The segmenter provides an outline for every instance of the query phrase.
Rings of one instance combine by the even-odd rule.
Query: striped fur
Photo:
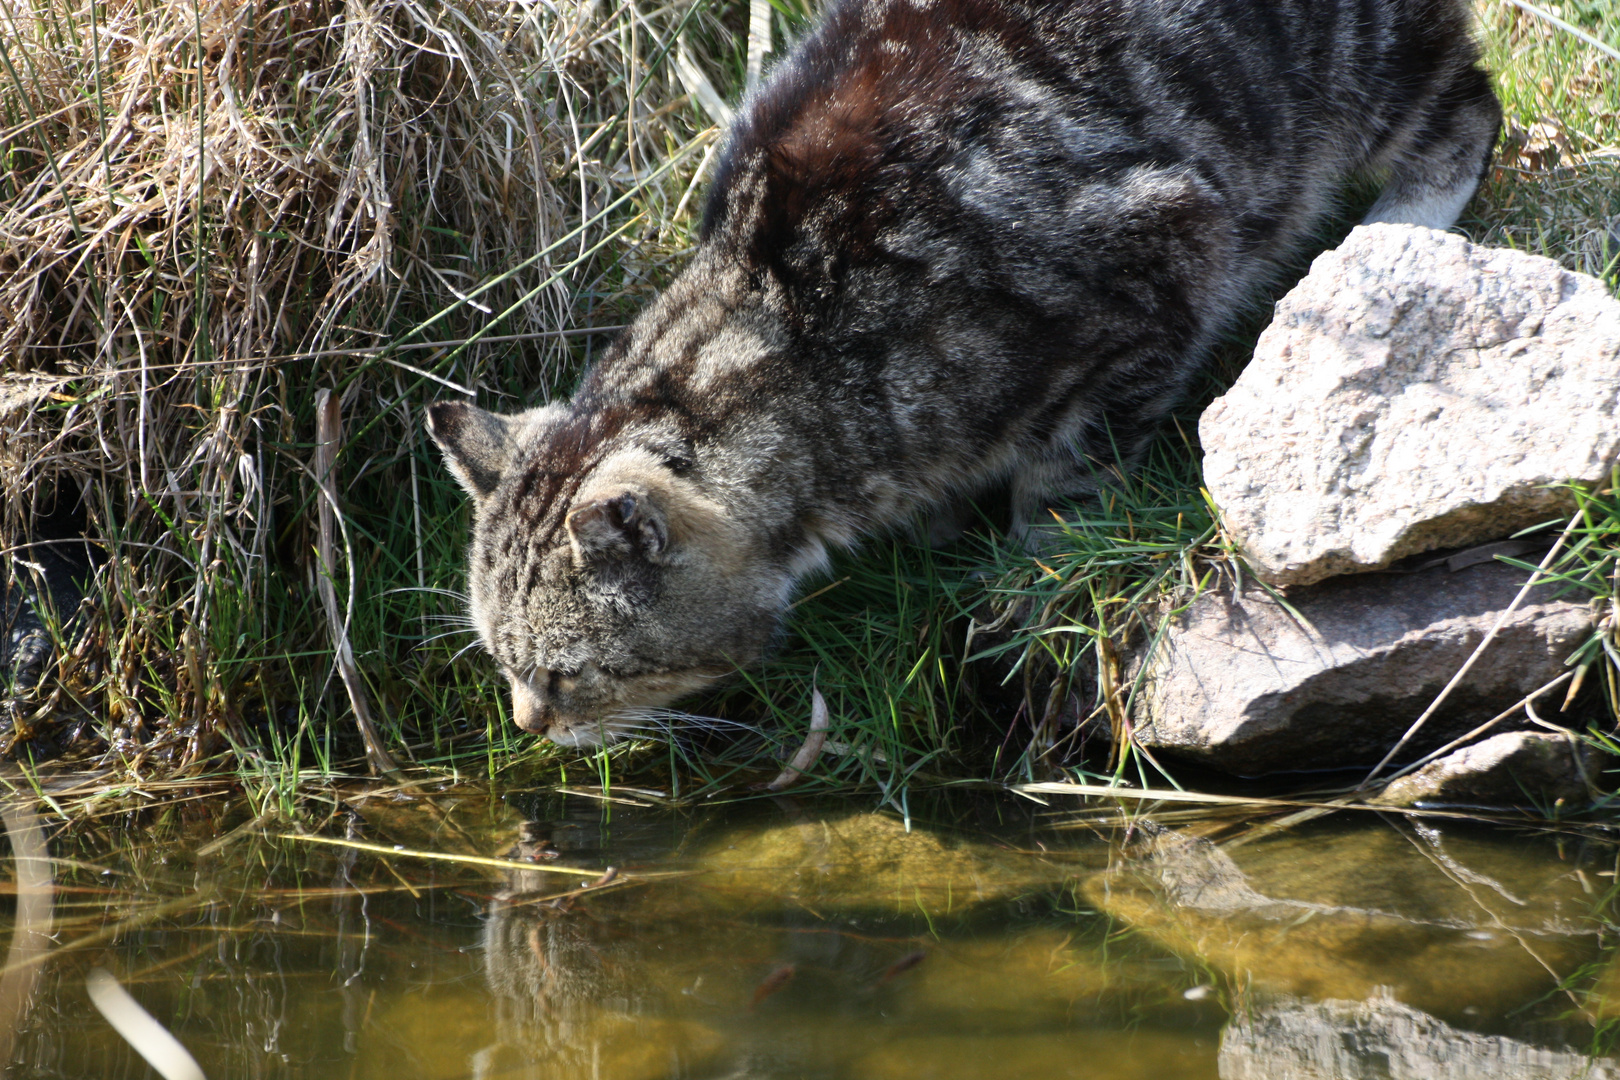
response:
[[[487,647],[513,683],[517,723],[565,743],[592,743],[633,728],[639,717],[762,656],[801,576],[825,564],[826,550],[1001,484],[1010,487],[1015,529],[1034,519],[1053,495],[1086,493],[1099,470],[1131,463],[1243,300],[1319,226],[1347,172],[1382,170],[1387,188],[1369,218],[1447,226],[1475,189],[1500,119],[1458,0],[840,0],[740,111],[708,199],[701,242],[688,268],[587,374],[570,404],[502,418],[459,404],[432,407],[429,426],[477,505],[470,571],[473,616]]]

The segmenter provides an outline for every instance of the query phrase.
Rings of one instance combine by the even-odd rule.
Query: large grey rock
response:
[[[1477,247],[1459,237],[1423,228],[1382,224],[1356,228],[1339,248],[1317,257],[1308,276],[1281,301],[1243,376],[1200,419],[1206,486],[1258,575],[1274,584],[1307,584],[1350,571],[1384,567],[1408,554],[1494,539],[1571,511],[1573,496],[1549,483],[1604,480],[1620,449],[1620,306],[1595,278],[1567,271],[1548,259],[1509,250]]]
[[[1597,782],[1606,755],[1571,735],[1520,731],[1500,734],[1461,748],[1389,784],[1373,801],[1393,806],[1442,805],[1509,806],[1518,805],[1549,806],[1559,800],[1583,800],[1590,794],[1588,784]]]
[[[1287,606],[1253,585],[1238,596],[1220,590],[1203,593],[1167,627],[1155,652],[1132,661],[1143,677],[1133,705],[1138,739],[1149,748],[1169,750],[1228,771],[1251,775],[1275,771],[1369,766],[1380,759],[1462,665],[1521,587],[1528,572],[1492,561],[1453,572],[1442,565],[1408,574],[1355,575],[1288,591]],[[1595,617],[1587,604],[1556,597],[1553,585],[1537,586],[1509,619],[1484,655],[1406,751],[1408,761],[1490,718],[1562,672],[1564,659],[1592,632]]]
[[[1606,1058],[1595,1059],[1577,1051],[1538,1046],[1501,1035],[1482,1034],[1453,1027],[1435,1017],[1380,994],[1363,1001],[1277,1002],[1238,1013],[1223,1032],[1218,1063],[1220,1080],[1540,1080],[1620,1080],[1620,1061]]]

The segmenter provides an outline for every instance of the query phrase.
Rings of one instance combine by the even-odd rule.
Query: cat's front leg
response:
[[[1027,465],[1013,477],[1010,494],[1011,511],[1008,536],[1033,555],[1051,551],[1063,543],[1062,527],[1070,512],[1062,503],[1094,497],[1106,478],[1099,476],[1096,466],[1079,460],[1072,452],[1038,460]]]

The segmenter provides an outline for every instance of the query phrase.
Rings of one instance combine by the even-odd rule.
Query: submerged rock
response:
[[[1540,732],[1509,732],[1466,746],[1390,783],[1373,801],[1384,805],[1550,806],[1559,800],[1584,800],[1589,796],[1589,785],[1596,782],[1607,755],[1579,741],[1576,736]]]
[[[1156,949],[1132,952],[1120,947],[1105,955],[1092,941],[1077,941],[1073,929],[1041,928],[1015,936],[941,941],[898,987],[906,1014],[953,1017],[954,1022],[1006,1032],[1061,1026],[1070,1017],[1110,1007],[1123,1011],[1144,999],[1160,996],[1167,981],[1163,954]]]
[[[874,908],[900,912],[942,914],[979,903],[1010,898],[1035,887],[1057,883],[1072,875],[1074,869],[1039,857],[905,827],[900,820],[878,813],[833,820],[810,820],[727,837],[697,856],[706,894],[746,903],[751,899],[778,905],[785,901],[822,911]]]
[[[1475,1015],[1500,1015],[1548,991],[1597,956],[1599,942],[1590,897],[1571,866],[1510,844],[1494,844],[1416,824],[1401,829],[1379,825],[1351,830],[1318,828],[1280,834],[1230,848],[1172,832],[1159,833],[1139,859],[1087,881],[1082,891],[1090,902],[1163,946],[1208,965],[1256,995],[1358,1001],[1381,994],[1452,1021]]]
[[[1218,768],[1249,775],[1274,771],[1371,766],[1381,758],[1459,669],[1521,588],[1527,572],[1499,562],[1485,562],[1452,572],[1444,564],[1408,574],[1359,574],[1289,591],[1286,603],[1254,585],[1237,594],[1205,592],[1174,620],[1151,655],[1134,659],[1145,679],[1135,698],[1136,736],[1148,748],[1169,750]],[[1558,585],[1534,588],[1497,635],[1489,649],[1408,749],[1414,758],[1492,717],[1564,671],[1564,661],[1590,634],[1596,622],[1588,605],[1557,596]]]
[[[1503,1036],[1461,1030],[1382,994],[1364,1001],[1276,1002],[1236,1014],[1223,1034],[1219,1056],[1220,1080],[1535,1080],[1620,1080],[1620,1061],[1593,1058],[1570,1050],[1539,1047]]]
[[[1039,1078],[1043,1080],[1093,1080],[1099,1076],[1124,1080],[1217,1080],[1208,1046],[1191,1034],[1144,1028],[1130,1033],[1100,1029],[1078,1034],[1072,1031],[1017,1035],[971,1034],[899,1038],[856,1060],[846,1074],[860,1080],[980,1080],[990,1077]]]
[[[1281,302],[1248,367],[1229,392],[1210,406],[1200,421],[1205,483],[1255,571],[1272,584],[1307,584],[1346,572],[1384,567],[1408,554],[1501,538],[1574,509],[1565,481],[1604,482],[1620,448],[1620,305],[1595,278],[1565,270],[1550,259],[1505,249],[1478,247],[1457,236],[1418,227],[1381,224],[1356,228],[1339,248],[1317,257],[1308,275]]]
[[[710,1026],[691,1020],[605,1011],[563,1019],[515,1017],[503,1001],[492,1002],[474,987],[453,987],[446,991],[403,992],[391,1002],[379,1001],[363,1035],[353,1075],[376,1080],[457,1080],[468,1077],[543,1077],[547,1080],[651,1080],[711,1073],[726,1048],[726,1040]]]
[[[1119,942],[1107,948],[1041,904],[1032,912],[1047,921],[1008,933],[999,918],[968,906],[1071,879],[1076,867],[970,840],[942,838],[883,815],[858,814],[824,822],[727,825],[694,855],[677,859],[682,871],[616,891],[587,892],[564,906],[535,902],[578,883],[572,876],[513,870],[486,914],[481,945],[488,1005],[471,982],[379,1002],[367,1076],[556,1076],[784,1076],[784,1059],[812,1075],[887,1077],[913,1059],[933,1075],[1092,1075],[1095,1061],[1073,1058],[1075,1017],[1110,1017],[1084,1036],[1109,1061],[1131,1062],[1119,1076],[1213,1076],[1218,1007],[1164,998],[1166,983],[1186,984],[1177,960],[1149,943]],[[1115,1032],[1107,1025],[1145,1010],[1163,1027],[1191,1018],[1199,1031]],[[534,830],[526,830],[520,853],[534,852]],[[964,921],[936,917],[951,910],[973,912]]]

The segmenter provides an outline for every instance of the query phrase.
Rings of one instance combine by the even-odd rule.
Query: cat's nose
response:
[[[537,734],[545,734],[555,718],[543,699],[537,695],[522,681],[513,681],[512,686],[513,720],[520,729]]]

